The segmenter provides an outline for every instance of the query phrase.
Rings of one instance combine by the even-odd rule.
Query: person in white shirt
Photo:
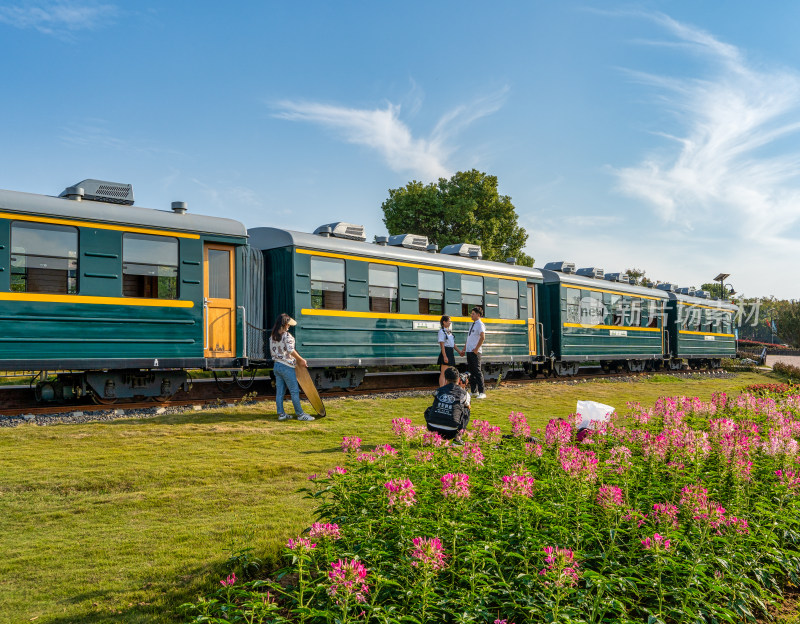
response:
[[[278,420],[282,421],[292,418],[284,412],[283,403],[285,392],[288,387],[297,420],[304,421],[314,421],[314,417],[304,412],[301,405],[299,397],[300,393],[295,370],[296,365],[307,366],[307,362],[295,349],[295,340],[288,329],[298,323],[286,313],[279,315],[270,335],[270,353],[274,364],[273,368],[276,382],[276,401],[278,416]]]
[[[484,310],[479,306],[475,306],[471,312],[471,317],[473,322],[469,330],[464,350],[466,353],[468,368],[470,373],[470,384],[471,390],[474,394],[477,390],[476,399],[486,399],[483,372],[482,374],[481,363],[482,345],[485,340],[485,326],[481,319]]]
[[[451,329],[452,322],[450,316],[444,315],[440,320],[441,327],[438,333],[438,341],[440,348],[440,353],[438,357],[437,363],[440,367],[439,387],[445,386],[445,372],[447,368],[455,366],[454,352],[458,351],[461,356],[464,356],[464,351],[457,349]]]

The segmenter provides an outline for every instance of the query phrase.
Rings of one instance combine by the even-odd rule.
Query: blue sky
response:
[[[793,2],[572,2],[234,2],[227,5],[202,1],[75,2],[0,2],[0,51],[3,59],[0,140],[0,188],[55,195],[86,177],[133,184],[138,206],[168,209],[171,201],[187,201],[192,212],[236,218],[249,227],[271,225],[306,231],[337,219],[365,224],[369,235],[385,234],[380,207],[389,192],[413,179],[429,182],[473,167],[498,177],[501,193],[510,195],[529,237],[527,249],[539,266],[556,259],[618,272],[636,266],[654,278],[694,287],[725,271],[736,290],[748,296],[800,297],[795,268],[800,262],[800,39],[796,34],[800,4]]]

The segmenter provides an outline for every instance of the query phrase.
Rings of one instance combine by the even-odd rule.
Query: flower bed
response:
[[[308,493],[318,501],[319,522],[286,545],[286,567],[267,579],[244,583],[226,576],[216,593],[185,607],[189,621],[296,622],[495,622],[670,622],[755,621],[788,582],[800,585],[800,541],[798,439],[800,433],[800,397],[769,398],[744,394],[732,399],[718,393],[709,403],[684,397],[661,399],[650,409],[635,405],[577,443],[573,422],[553,419],[545,430],[532,433],[524,415],[512,412],[508,436],[485,421],[475,421],[463,446],[454,446],[400,418],[392,422],[398,443],[366,451],[355,436],[343,440],[343,461],[325,477],[313,477]]]

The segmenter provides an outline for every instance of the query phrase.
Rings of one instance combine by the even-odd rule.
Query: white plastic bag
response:
[[[592,422],[606,422],[610,419],[610,415],[615,412],[615,408],[604,404],[592,401],[577,401],[577,407],[576,411],[581,417],[581,422],[578,429],[590,427]]]

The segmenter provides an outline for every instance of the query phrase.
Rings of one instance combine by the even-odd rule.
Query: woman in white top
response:
[[[454,352],[457,348],[454,342],[454,337],[451,330],[451,318],[445,314],[440,320],[441,327],[438,333],[438,340],[440,347],[440,353],[437,362],[440,367],[439,387],[445,386],[445,372],[447,368],[455,366]],[[460,355],[464,356],[464,352],[459,350]]]
[[[278,317],[270,335],[270,353],[274,364],[273,368],[276,382],[276,400],[278,419],[282,421],[292,418],[284,412],[283,403],[285,392],[288,387],[297,419],[304,421],[314,421],[314,417],[304,412],[300,403],[299,390],[295,369],[295,365],[307,366],[307,362],[295,349],[295,341],[288,329],[298,323],[288,315],[284,313]]]

